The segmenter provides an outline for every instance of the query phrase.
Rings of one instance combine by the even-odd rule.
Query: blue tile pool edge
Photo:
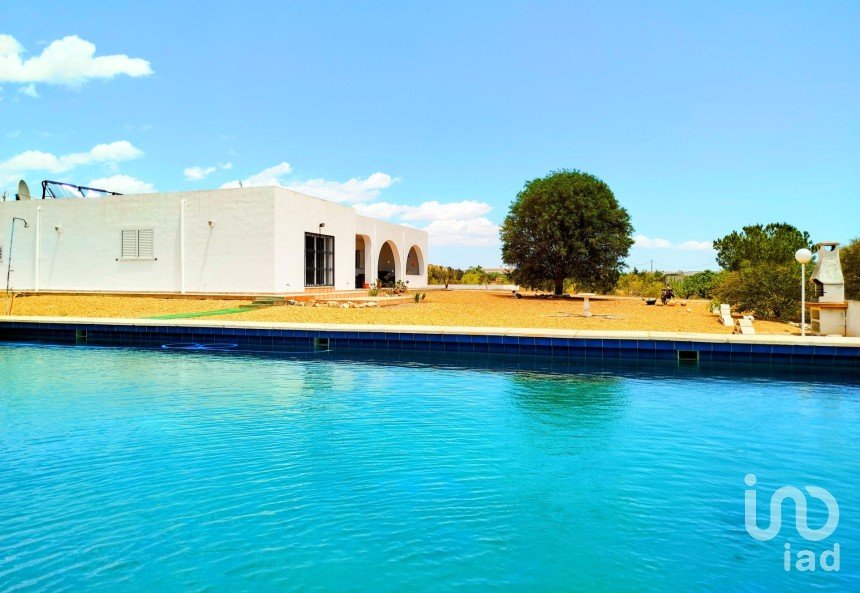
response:
[[[773,362],[839,366],[860,369],[860,347],[813,344],[782,344],[670,339],[631,337],[587,337],[531,336],[467,333],[439,333],[381,330],[368,331],[321,329],[239,327],[57,322],[0,321],[0,341],[31,341],[67,344],[136,347],[182,346],[196,344],[206,347],[229,348],[244,352],[274,352],[313,347],[452,352],[548,355],[555,357],[569,357],[737,362]]]

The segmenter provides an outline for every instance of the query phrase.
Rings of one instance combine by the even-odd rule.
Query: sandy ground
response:
[[[708,301],[688,301],[685,305],[665,306],[647,306],[639,299],[607,297],[603,300],[592,300],[592,318],[582,317],[582,300],[546,300],[527,296],[516,300],[508,293],[489,293],[474,291],[449,291],[431,290],[420,304],[411,303],[381,308],[346,309],[322,307],[276,306],[233,315],[205,317],[212,320],[218,319],[290,322],[503,327],[536,328],[731,333],[731,328],[723,327],[711,312]],[[184,312],[192,312],[232,308],[248,301],[206,299],[105,296],[66,296],[41,295],[15,298],[13,315],[44,316],[122,317],[136,318]],[[784,323],[758,320],[754,324],[758,334],[787,334],[800,333],[798,329]]]
[[[234,308],[251,301],[210,299],[137,297],[124,296],[90,295],[69,296],[63,295],[41,295],[37,296],[18,296],[14,298],[11,315],[31,316],[76,317],[115,317],[138,318],[189,312],[195,312]],[[8,305],[4,300],[1,313],[6,313]]]

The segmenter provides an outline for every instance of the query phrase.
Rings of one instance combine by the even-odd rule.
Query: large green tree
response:
[[[716,240],[713,244],[717,254],[717,261],[722,268],[728,271],[737,271],[745,264],[753,265],[766,264],[783,264],[792,262],[796,251],[801,248],[811,248],[809,233],[786,223],[772,223],[767,225],[744,226],[741,232],[735,231],[724,237]]]
[[[607,184],[594,176],[577,170],[558,170],[544,177],[528,181],[516,197],[501,227],[502,259],[506,264],[516,266],[513,275],[516,282],[529,286],[552,285],[556,294],[563,294],[565,279],[570,279],[581,287],[593,290],[608,291],[614,286],[633,241],[631,237],[633,230],[627,211],[621,207]]]

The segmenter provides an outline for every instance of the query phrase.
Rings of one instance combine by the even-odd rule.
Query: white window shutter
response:
[[[138,257],[138,243],[137,230],[122,230],[121,237],[121,255],[122,259],[133,259]]]
[[[153,229],[130,229],[121,231],[121,259],[154,259],[154,233]]]
[[[151,229],[143,229],[138,231],[138,252],[137,257],[143,259],[150,259],[154,257],[154,231]]]

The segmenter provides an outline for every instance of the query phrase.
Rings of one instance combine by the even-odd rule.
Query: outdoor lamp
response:
[[[802,248],[796,251],[795,256],[796,261],[801,264],[801,335],[805,337],[805,299],[806,287],[805,276],[805,265],[813,258],[810,249]]]
[[[13,217],[11,223],[10,241],[9,248],[7,269],[6,288],[7,297],[10,290],[10,280],[12,260],[12,251],[14,244],[14,234],[16,222],[20,221],[24,224],[24,228],[29,228],[28,222],[24,219],[20,217]]]

